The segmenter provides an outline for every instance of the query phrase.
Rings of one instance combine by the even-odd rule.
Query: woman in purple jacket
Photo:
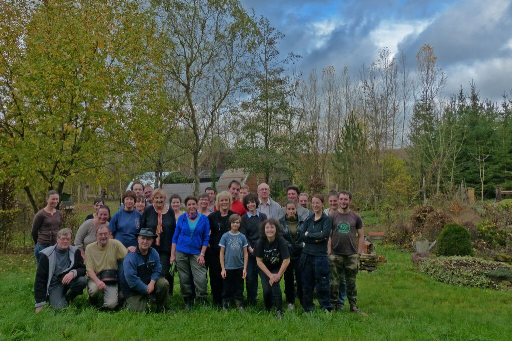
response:
[[[192,285],[194,285],[196,299],[203,303],[206,303],[207,293],[207,273],[204,256],[210,237],[210,226],[206,216],[198,213],[197,209],[198,199],[193,196],[188,196],[185,200],[186,214],[182,214],[178,219],[173,237],[170,263],[176,262],[180,283],[181,293],[185,302],[185,309],[190,310],[193,298]]]

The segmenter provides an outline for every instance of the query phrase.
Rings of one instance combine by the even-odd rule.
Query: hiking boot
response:
[[[293,311],[295,309],[295,305],[293,303],[289,303],[287,309],[289,311]]]
[[[356,305],[351,305],[350,308],[350,312],[352,312],[356,313],[361,314],[361,311],[359,309]]]

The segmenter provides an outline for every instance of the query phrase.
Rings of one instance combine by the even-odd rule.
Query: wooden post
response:
[[[467,187],[467,191],[468,203],[470,205],[474,205],[475,203],[475,189],[471,187]]]
[[[501,190],[502,192],[502,188],[501,186],[497,186],[495,187],[496,195],[496,201],[499,202],[502,200],[502,195]]]

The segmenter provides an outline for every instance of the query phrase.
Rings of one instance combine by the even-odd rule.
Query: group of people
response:
[[[314,310],[313,296],[314,292],[322,309],[328,311],[343,309],[345,297],[349,300],[350,311],[360,313],[357,304],[356,278],[359,258],[364,244],[362,217],[349,209],[353,194],[347,191],[328,194],[329,208],[324,211],[324,195],[309,196],[294,185],[287,188],[287,203],[282,207],[270,197],[270,187],[265,183],[258,184],[257,195],[250,193],[248,187],[233,179],[226,190],[217,194],[210,186],[200,197],[188,196],[183,202],[186,211],[181,211],[182,203],[180,195],[171,195],[168,206],[166,192],[136,183],[123,195],[120,209],[111,217],[109,209],[100,198],[94,201],[96,212],[79,227],[75,237],[75,245],[71,245],[72,231],[68,229],[59,229],[62,216],[56,208],[59,201],[58,193],[52,190],[47,194],[47,206],[35,215],[32,233],[36,244],[35,251],[37,269],[34,287],[37,313],[48,302],[57,309],[63,308],[86,288],[91,302],[107,309],[115,309],[122,300],[129,311],[144,311],[149,304],[156,304],[156,311],[168,311],[168,296],[173,293],[174,272],[178,273],[181,294],[187,311],[195,304],[207,304],[209,280],[213,304],[225,311],[233,304],[241,311],[257,302],[258,285],[260,281],[266,310],[276,309],[277,319],[283,316],[281,277],[284,281],[287,310],[294,310],[297,297],[306,314]],[[144,209],[142,213],[135,208],[138,196],[144,197]],[[247,299],[244,299],[244,279]]]

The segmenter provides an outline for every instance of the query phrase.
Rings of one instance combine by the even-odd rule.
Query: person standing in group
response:
[[[234,300],[236,305],[240,311],[245,311],[243,304],[243,289],[244,280],[247,275],[247,268],[248,260],[247,247],[248,245],[246,237],[240,232],[241,218],[238,214],[232,214],[229,219],[230,231],[224,233],[219,242],[220,252],[221,275],[224,280],[222,297],[223,311],[226,312],[230,303]]]
[[[86,249],[86,267],[88,278],[87,290],[90,300],[93,305],[99,305],[106,309],[115,309],[118,304],[118,282],[119,278],[118,267],[118,262],[124,259],[127,253],[126,248],[118,240],[110,239],[110,232],[108,224],[104,224],[97,227],[95,235],[96,242],[89,244]]]
[[[306,313],[314,311],[313,294],[315,287],[318,301],[323,309],[330,312],[332,309],[330,298],[330,264],[327,256],[328,248],[328,240],[332,226],[332,219],[323,212],[324,198],[322,195],[316,194],[312,196],[312,206],[314,215],[307,218],[304,223],[304,228],[299,231],[305,245],[300,260],[300,267],[302,272],[303,292],[303,308]]]
[[[153,194],[152,196],[153,190],[152,186],[148,184],[149,185],[144,186],[143,192],[144,198],[145,196],[146,203],[148,206],[152,204],[152,200]]]
[[[338,193],[334,191],[331,191],[328,195],[328,202],[329,208],[326,208],[323,212],[327,215],[329,215],[338,210]]]
[[[332,220],[332,229],[329,240],[329,248],[328,250],[332,276],[331,287],[331,299],[337,310],[343,309],[343,305],[338,298],[339,296],[340,283],[346,282],[346,293],[349,303],[351,312],[361,313],[357,305],[357,299],[356,278],[358,271],[359,258],[362,252],[364,245],[364,238],[363,223],[361,217],[350,209],[350,205],[352,198],[352,194],[346,190],[339,193],[339,207],[337,211],[331,214]]]
[[[270,189],[267,183],[259,183],[257,191],[259,200],[258,211],[265,214],[269,218],[279,220],[281,212],[281,206],[270,198]]]
[[[198,212],[206,216],[207,216],[211,213],[208,209],[209,201],[209,195],[206,193],[204,193],[199,196],[199,199]]]
[[[288,303],[288,310],[295,310],[295,299],[296,295],[295,288],[295,282],[297,286],[297,295],[302,306],[302,273],[299,264],[299,260],[302,254],[303,244],[302,240],[300,236],[300,232],[303,228],[304,220],[299,217],[297,213],[297,203],[294,201],[288,201],[286,208],[287,213],[285,217],[281,218],[280,222],[282,227],[284,239],[287,241],[290,252],[290,262],[284,274],[285,290],[286,299]]]
[[[139,213],[143,214],[146,207],[146,200],[144,196],[140,195],[139,194],[136,198],[135,205],[135,211],[136,209]]]
[[[145,208],[144,212],[141,218],[141,229],[146,228],[151,229],[156,236],[155,240],[153,243],[153,248],[158,252],[162,269],[160,276],[165,278],[168,282],[170,286],[169,294],[173,294],[174,277],[169,274],[170,266],[170,260],[172,244],[172,240],[175,230],[176,222],[174,212],[169,206],[165,204],[166,198],[166,193],[161,189],[157,189],[152,192],[151,200],[153,204]]]
[[[209,197],[208,211],[211,213],[215,211],[215,204],[216,196],[215,189],[212,187],[206,187],[205,192]]]
[[[231,193],[232,197],[232,201],[231,210],[241,216],[247,213],[246,209],[244,207],[242,202],[238,199],[239,197],[240,190],[241,186],[239,181],[235,180],[232,180],[229,184],[228,188],[228,192]]]
[[[86,216],[85,221],[90,220],[88,219],[93,219],[96,215],[97,214],[100,207],[106,205],[104,204],[104,200],[102,197],[98,197],[94,199],[93,205],[96,211],[92,214],[88,214],[90,215]],[[108,219],[110,222],[110,215]]]
[[[37,265],[41,256],[40,251],[50,246],[55,245],[57,238],[57,234],[60,228],[63,217],[62,212],[56,208],[59,203],[59,196],[58,191],[52,190],[46,194],[46,206],[35,214],[33,222],[32,230],[31,234],[35,244],[34,253]]]
[[[197,212],[197,198],[193,196],[188,196],[185,200],[185,204],[187,212],[179,217],[176,225],[176,229],[172,241],[172,246],[170,264],[176,262],[180,282],[181,294],[185,303],[185,310],[190,311],[194,296],[193,289],[195,287],[195,297],[203,303],[206,303],[207,297],[207,272],[205,264],[205,254],[210,238],[210,225],[207,217]]]
[[[70,245],[72,238],[72,232],[68,227],[60,230],[55,234],[56,238],[56,244],[43,249],[40,254],[40,259],[37,266],[36,275],[34,283],[35,310],[36,314],[42,310],[48,300],[50,305],[57,310],[64,309],[77,296],[83,294],[83,289],[87,286],[86,269],[81,254],[76,247]]]
[[[269,312],[273,305],[276,307],[277,315],[277,319],[281,319],[283,313],[282,306],[282,294],[280,286],[280,280],[290,262],[289,249],[287,243],[282,236],[282,230],[278,221],[274,219],[267,219],[261,224],[260,231],[260,238],[256,250],[256,258],[258,266],[260,269],[259,273],[261,278],[265,307]]]
[[[299,205],[309,210],[309,196],[308,194],[303,192],[299,196]]]
[[[131,185],[130,189],[135,193],[135,196],[143,195],[144,193],[144,186],[139,182],[135,182]]]
[[[119,240],[131,253],[135,251],[137,244],[137,239],[136,234],[139,232],[140,228],[141,213],[134,209],[136,195],[134,191],[127,191],[122,195],[123,207],[113,215],[109,224],[110,229],[115,240]]]
[[[181,215],[185,213],[185,212],[181,210],[182,202],[180,195],[176,194],[172,194],[170,198],[170,205],[173,211],[175,216],[175,220],[178,221],[178,219]]]
[[[110,211],[108,206],[101,206],[93,219],[86,220],[78,229],[75,236],[74,245],[80,249],[83,258],[85,259],[85,250],[88,245],[96,241],[96,230],[98,226],[106,224],[108,227],[108,220],[110,217]]]
[[[249,186],[245,184],[240,187],[239,199],[243,204],[243,200],[246,195],[250,194],[249,190]]]
[[[259,269],[256,260],[255,251],[260,235],[260,224],[268,218],[265,214],[258,211],[259,200],[257,196],[253,194],[249,194],[243,199],[244,206],[248,212],[242,216],[242,225],[240,231],[246,236],[248,243],[248,260],[246,281],[247,299],[248,305],[256,305],[258,284],[258,271]]]
[[[299,200],[300,190],[297,186],[293,185],[291,185],[286,188],[287,197],[288,201],[294,201],[297,205],[297,213],[298,217],[302,220],[305,220],[310,214],[309,210],[299,205],[298,204]],[[279,219],[286,216],[286,207],[282,207],[280,214]]]
[[[236,213],[230,210],[232,203],[232,194],[224,190],[217,195],[216,206],[217,210],[208,216],[211,234],[210,235],[210,241],[208,249],[206,251],[206,261],[209,272],[210,284],[213,300],[213,304],[220,308],[222,304],[223,280],[221,275],[220,254],[220,248],[219,243],[222,235],[230,230],[230,226],[228,221],[230,216]]]

